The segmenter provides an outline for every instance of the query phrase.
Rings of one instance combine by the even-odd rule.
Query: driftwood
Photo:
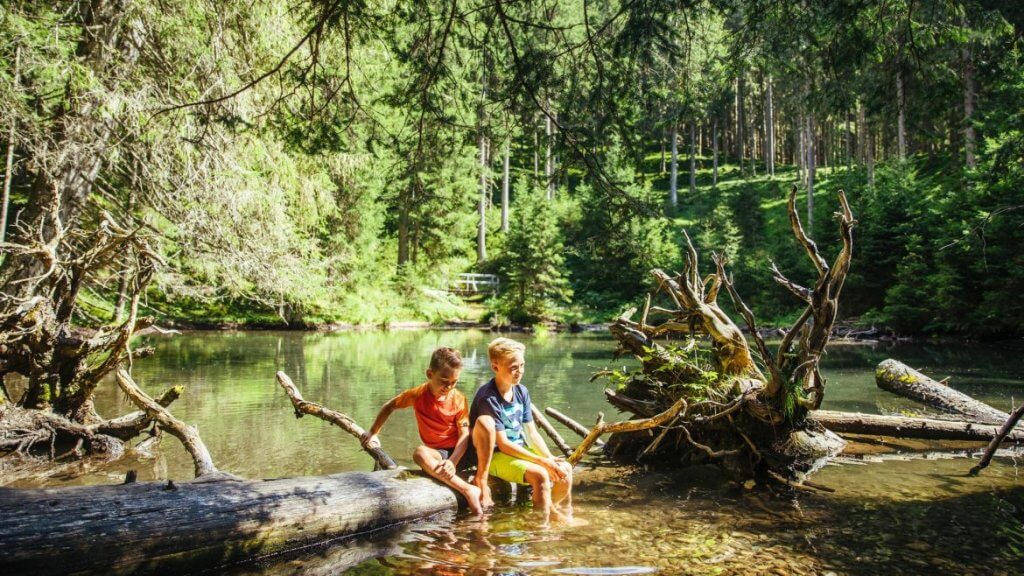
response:
[[[456,509],[456,495],[431,480],[395,470],[378,472],[353,472],[328,476],[254,481],[196,481],[177,483],[151,483],[30,490],[0,489],[0,574],[131,573],[182,573],[240,561],[260,555],[292,549],[330,538],[353,535]]]
[[[166,409],[139,389],[126,370],[117,371],[116,378],[119,386],[132,402],[141,409],[151,418],[158,422],[160,426],[180,440],[193,459],[196,478],[219,473],[209,452],[195,428],[177,419]]]
[[[1008,414],[990,406],[928,377],[916,370],[893,359],[883,360],[877,367],[875,374],[876,385],[883,390],[918,401],[928,406],[954,414],[964,416],[972,420],[994,424],[1001,424],[1007,420]]]
[[[588,450],[602,434],[609,433],[635,432],[649,429],[664,425],[686,411],[687,403],[681,397],[673,406],[661,413],[650,418],[637,420],[631,420],[614,423],[603,423],[603,414],[599,415],[598,421],[581,443],[567,459],[574,467],[586,455]]]
[[[825,410],[817,410],[809,413],[808,419],[835,432],[843,434],[856,434],[937,440],[962,440],[985,441],[993,439],[999,433],[999,426],[981,422],[955,421],[895,416],[840,412]],[[1024,431],[1014,431],[1005,437],[1009,440],[1024,440]]]
[[[581,424],[552,407],[545,408],[545,413],[561,423],[571,430],[576,433],[582,438],[586,438],[589,432],[589,430]],[[606,444],[599,438],[595,442],[595,446],[602,447]]]
[[[1024,415],[1024,402],[1016,408],[999,430],[988,446],[980,462],[969,471],[970,475],[975,476],[983,469],[987,467],[999,446],[1004,441]]]
[[[571,455],[572,451],[564,439],[551,424],[544,415],[535,405],[531,405],[531,411],[534,418],[539,427],[546,432],[559,450],[567,457]]]
[[[365,433],[364,429],[348,416],[342,413],[314,402],[304,400],[300,392],[289,376],[282,371],[278,371],[276,375],[278,382],[285,391],[294,406],[296,419],[306,414],[319,418],[337,426],[352,435],[360,441]],[[375,461],[378,468],[387,470],[399,468],[393,459],[381,447],[369,448],[362,447]]]

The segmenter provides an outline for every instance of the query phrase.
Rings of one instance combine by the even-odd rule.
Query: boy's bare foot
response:
[[[489,486],[486,481],[481,485],[477,484],[476,487],[481,491],[480,500],[481,507],[485,510],[493,508],[495,504],[493,500]]]
[[[481,491],[476,485],[469,484],[463,493],[467,500],[469,508],[474,516],[478,516],[482,515],[483,511],[481,504]]]

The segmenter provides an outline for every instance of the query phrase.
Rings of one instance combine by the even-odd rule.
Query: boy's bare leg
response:
[[[549,472],[542,466],[535,464],[529,463],[523,478],[532,488],[532,499],[535,510],[541,514],[544,520],[544,524],[549,523],[552,509],[552,484]]]
[[[496,435],[493,418],[489,416],[480,416],[477,420],[472,431],[474,445],[477,455],[477,472],[472,482],[481,490],[481,505],[485,508],[493,508],[494,504],[488,484],[489,471]]]
[[[448,485],[463,494],[467,500],[470,510],[475,515],[482,514],[481,499],[481,492],[478,487],[468,483],[455,474],[447,478],[438,472],[437,468],[444,460],[438,451],[426,446],[419,446],[414,453],[413,459],[426,473]]]
[[[571,471],[564,480],[553,483],[551,493],[551,499],[553,504],[570,519],[573,517],[572,496],[572,474]]]

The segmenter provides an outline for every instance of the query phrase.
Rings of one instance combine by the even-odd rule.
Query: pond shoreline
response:
[[[610,323],[573,323],[569,324],[552,322],[533,325],[495,325],[484,322],[454,320],[439,324],[423,321],[400,321],[376,324],[358,324],[342,322],[312,323],[230,322],[199,322],[184,320],[170,320],[165,326],[174,329],[196,331],[286,331],[320,333],[364,332],[378,331],[437,330],[443,331],[476,330],[488,332],[533,334],[538,332],[557,333],[607,333]],[[989,340],[962,335],[950,335],[900,334],[885,328],[864,328],[849,324],[839,324],[833,331],[832,342],[849,344],[902,343],[998,342],[1008,340],[1004,338]],[[764,338],[781,338],[789,326],[758,327],[758,333]],[[744,327],[743,332],[749,334],[749,330]]]

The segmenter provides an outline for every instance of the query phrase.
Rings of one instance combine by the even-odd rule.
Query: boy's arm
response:
[[[533,421],[524,423],[526,435],[527,444],[546,458],[555,458],[547,446],[543,437]]]
[[[390,416],[397,408],[396,403],[399,397],[395,397],[384,404],[375,419],[370,429],[365,432],[361,438],[362,445],[367,448],[380,448],[380,443],[378,437],[380,431]]]
[[[451,454],[448,459],[456,467],[464,455],[468,448],[470,435],[469,431],[468,422],[462,422],[460,425],[460,433],[456,444]]]

